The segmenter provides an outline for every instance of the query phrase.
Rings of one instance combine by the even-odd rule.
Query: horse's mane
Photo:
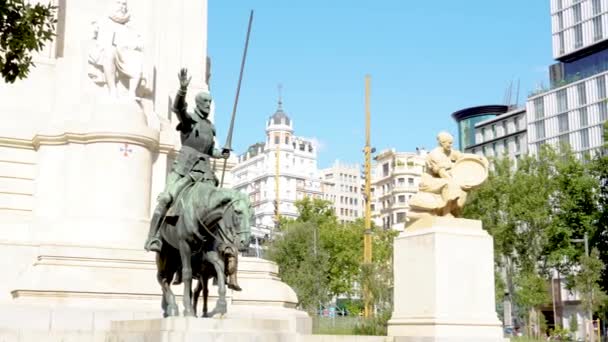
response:
[[[197,193],[194,197],[195,205],[197,207],[201,206],[205,208],[210,212],[215,210],[221,208],[233,200],[248,200],[247,195],[237,190],[224,188],[219,188],[207,183],[196,183],[191,193]]]

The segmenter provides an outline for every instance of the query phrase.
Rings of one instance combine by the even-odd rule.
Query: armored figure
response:
[[[145,246],[146,251],[161,252],[161,240],[159,236],[159,229],[162,221],[174,200],[180,192],[190,184],[197,182],[205,182],[217,186],[218,182],[210,162],[210,158],[228,158],[230,154],[229,148],[220,150],[214,147],[215,127],[208,119],[211,102],[211,96],[205,92],[198,93],[195,99],[196,107],[193,113],[188,113],[185,99],[187,88],[191,78],[187,76],[187,71],[184,67],[178,75],[180,82],[180,88],[177,93],[174,103],[173,110],[180,122],[176,129],[180,131],[182,147],[178,156],[173,165],[172,170],[168,176],[165,191],[158,196],[158,203],[151,220],[149,234]]]

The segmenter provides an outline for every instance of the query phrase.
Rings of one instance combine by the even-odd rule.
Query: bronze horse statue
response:
[[[184,316],[195,316],[195,303],[198,298],[199,289],[193,301],[192,294],[192,284],[193,276],[201,282],[203,293],[203,313],[204,317],[227,313],[226,297],[226,260],[230,253],[238,253],[240,246],[246,246],[250,238],[250,219],[252,212],[248,196],[236,190],[217,188],[207,183],[197,182],[182,191],[169,211],[161,227],[162,249],[156,256],[157,278],[163,292],[161,305],[164,317],[180,315],[175,298],[170,286],[175,277],[183,282],[184,290],[183,298]],[[217,279],[219,297],[216,303],[216,308],[208,315],[207,310],[207,280],[213,277]]]

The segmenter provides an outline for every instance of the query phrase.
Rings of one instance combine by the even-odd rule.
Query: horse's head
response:
[[[241,246],[246,247],[249,243],[251,235],[251,219],[253,215],[253,210],[247,195],[239,191],[233,190],[232,193],[232,200],[226,212],[225,222],[229,224],[234,233],[238,239]]]

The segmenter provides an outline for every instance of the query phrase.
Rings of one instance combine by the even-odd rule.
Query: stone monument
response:
[[[503,341],[502,326],[495,311],[493,245],[493,239],[482,227],[481,221],[459,218],[465,204],[467,191],[481,185],[487,177],[488,161],[483,157],[461,153],[452,149],[453,137],[444,131],[437,136],[439,146],[426,156],[426,173],[421,180],[419,193],[411,199],[412,210],[411,221],[404,231],[394,240],[394,310],[388,326],[388,334],[404,341]]]
[[[208,92],[207,31],[207,2],[199,0],[66,0],[59,1],[57,35],[48,48],[35,57],[36,66],[27,79],[11,85],[0,84],[0,207],[0,265],[4,275],[0,284],[0,340],[49,340],[78,335],[77,341],[103,340],[113,321],[162,317],[161,302],[162,292],[156,281],[155,255],[142,250],[157,196],[164,189],[170,168],[181,147],[177,119],[170,111],[175,101],[176,69],[186,64],[192,79],[186,101],[195,104],[194,94]],[[295,309],[298,300],[292,289],[280,281],[276,265],[269,261],[241,258],[238,267],[243,291],[226,290],[227,311],[234,317],[252,317],[285,320],[290,331],[310,331],[309,316]],[[211,286],[209,294],[211,305],[215,304],[219,293]],[[213,123],[213,105],[207,118]]]

